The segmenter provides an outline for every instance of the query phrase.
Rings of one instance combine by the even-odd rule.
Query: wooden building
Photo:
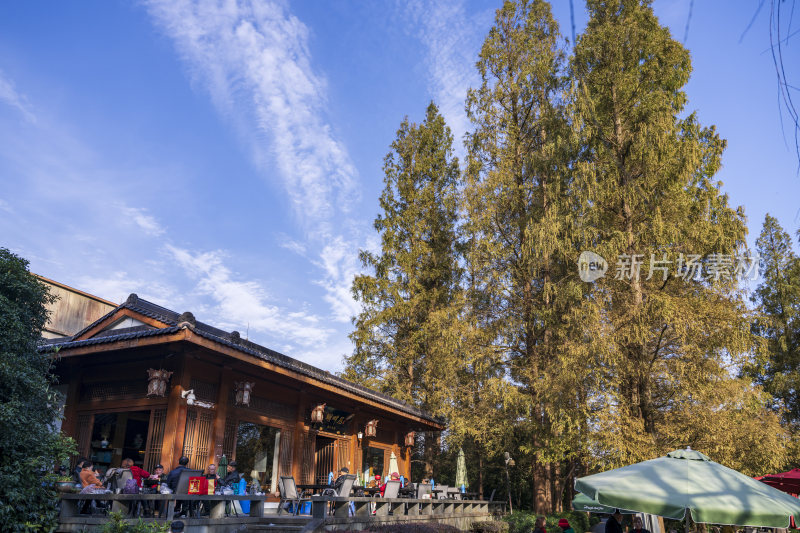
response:
[[[169,471],[183,454],[189,458],[191,468],[203,469],[224,457],[237,460],[239,471],[249,480],[256,478],[265,492],[275,492],[279,475],[293,475],[299,483],[327,482],[328,474],[344,466],[366,478],[389,475],[390,462],[396,458],[399,474],[410,476],[410,448],[418,432],[443,430],[442,421],[410,405],[241,338],[238,332],[226,332],[195,320],[191,313],[180,314],[131,295],[126,301],[70,337],[43,340],[41,351],[56,354],[59,380],[67,395],[62,430],[76,440],[80,456],[90,457],[102,467],[116,466],[127,456],[149,471],[160,462]]]

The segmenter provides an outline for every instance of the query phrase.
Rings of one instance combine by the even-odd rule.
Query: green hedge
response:
[[[437,523],[400,523],[398,524],[375,525],[361,531],[349,530],[342,533],[461,533],[461,530],[453,526]]]
[[[502,521],[479,521],[472,524],[470,530],[473,533],[507,533],[509,530],[509,523]]]
[[[566,518],[569,522],[575,533],[585,533],[598,519],[591,522],[586,513],[577,511],[563,511],[565,512],[551,514],[546,516],[546,528],[548,533],[561,533],[561,529],[558,526],[558,521],[562,518]],[[525,511],[508,514],[502,519],[509,524],[509,533],[529,533],[533,531],[537,514]]]

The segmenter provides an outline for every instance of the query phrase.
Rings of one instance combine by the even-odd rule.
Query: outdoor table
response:
[[[445,491],[442,489],[432,489],[431,492],[434,496],[434,499],[439,499],[439,495]]]
[[[297,487],[301,492],[301,495],[305,494],[306,491],[311,491],[312,493],[317,492],[321,492],[327,489],[334,489],[334,485],[324,484],[298,484]]]
[[[352,490],[356,493],[363,492],[366,496],[370,497],[380,493],[380,489],[376,487],[356,487],[354,486]]]

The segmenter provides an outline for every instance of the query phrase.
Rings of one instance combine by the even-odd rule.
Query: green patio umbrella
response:
[[[466,469],[465,458],[463,450],[460,447],[457,459],[455,482],[456,487],[460,489],[466,489],[468,483]]]
[[[615,508],[603,505],[598,502],[579,492],[572,501],[572,510],[596,513],[612,514],[615,510]],[[626,514],[634,514],[634,512],[620,509],[621,513]]]
[[[575,489],[605,506],[658,515],[675,520],[685,519],[687,509],[694,523],[703,523],[782,528],[789,527],[792,519],[800,521],[800,500],[713,461],[703,454],[688,448],[671,452],[663,457],[577,479]]]

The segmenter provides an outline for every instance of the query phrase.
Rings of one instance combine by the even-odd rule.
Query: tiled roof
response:
[[[108,314],[89,325],[70,339],[44,339],[39,348],[41,352],[52,352],[57,347],[67,349],[133,339],[173,334],[187,327],[197,335],[298,373],[337,387],[360,396],[414,415],[433,423],[443,425],[444,421],[416,407],[390,396],[349,381],[333,374],[270,349],[241,338],[238,332],[227,332],[201,322],[196,321],[191,313],[180,314],[139,298],[135,294],[131,294],[126,301]],[[125,308],[167,324],[166,328],[137,327],[105,331],[100,335],[84,340],[74,340],[120,310]]]

